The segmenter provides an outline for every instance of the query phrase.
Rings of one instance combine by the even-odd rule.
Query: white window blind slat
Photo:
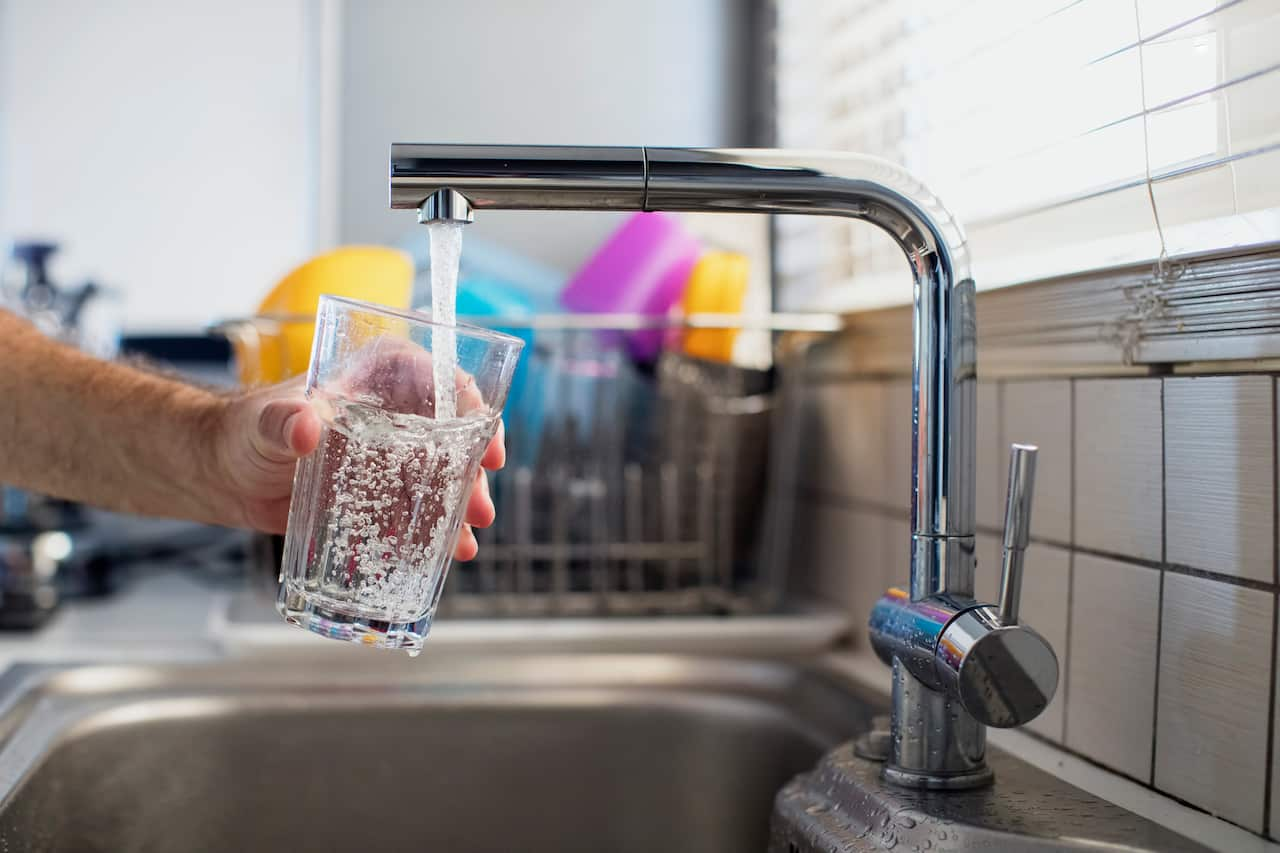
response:
[[[923,178],[966,224],[979,289],[1157,257],[1162,252],[1195,252],[1280,241],[1280,53],[1280,0],[778,0],[778,138],[785,147],[861,151],[898,161]],[[909,282],[892,242],[859,223],[813,222],[781,225],[778,256],[785,307],[804,307],[791,293],[826,307],[851,308],[900,302],[910,297]]]

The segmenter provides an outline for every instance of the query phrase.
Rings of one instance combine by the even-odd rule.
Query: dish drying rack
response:
[[[773,369],[761,370],[696,359],[669,347],[652,367],[635,364],[629,354],[628,334],[677,335],[686,328],[733,329],[763,333],[797,332],[826,333],[841,329],[841,318],[831,314],[693,315],[671,320],[637,315],[576,314],[468,319],[524,337],[529,341],[504,414],[507,425],[508,463],[489,477],[498,517],[493,527],[475,531],[481,548],[475,561],[453,565],[441,603],[441,614],[455,617],[644,615],[770,612],[780,605],[794,496],[791,480],[799,451],[795,408],[784,398],[796,386],[782,377],[790,369],[785,358],[775,355]]]

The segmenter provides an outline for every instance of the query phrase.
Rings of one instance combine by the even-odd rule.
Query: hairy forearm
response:
[[[15,316],[0,309],[0,482],[39,492],[117,510],[225,523],[226,509],[213,468],[212,434],[227,402],[211,392],[127,366],[104,362],[52,341]]]

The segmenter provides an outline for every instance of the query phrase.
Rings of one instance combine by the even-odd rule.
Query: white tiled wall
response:
[[[1071,645],[1069,651],[1066,745],[1102,764],[1144,782],[1150,782],[1153,741],[1161,571],[1084,554],[1076,554],[1073,575]]]
[[[1273,527],[1274,519],[1274,451],[1272,431],[1273,381],[1269,376],[1225,376],[1169,379],[1165,383],[1167,541],[1168,561],[1262,582],[1274,581]]]
[[[896,544],[905,552],[906,542],[906,523],[881,514],[848,509],[827,503],[805,502],[800,505],[796,526],[797,556],[801,564],[810,568],[811,572],[799,573],[805,582],[799,590],[822,600],[838,602],[860,616],[854,627],[855,641],[865,641],[866,619],[874,603],[889,586],[903,583],[906,573],[887,556]],[[890,541],[901,525],[901,542]]]
[[[1074,496],[1075,544],[1114,554],[1156,561],[1162,559],[1162,462],[1161,379],[1103,379],[1075,381],[1074,421],[1076,490]]]
[[[888,488],[887,434],[884,428],[884,408],[885,386],[877,382],[865,382],[856,386],[852,397],[837,393],[834,406],[824,407],[826,425],[829,444],[837,450],[832,461],[838,463],[828,468],[828,473],[838,479],[824,483],[829,490],[870,501],[879,501],[885,498]]]
[[[878,383],[858,382],[849,384],[824,383],[815,385],[804,393],[806,435],[804,445],[806,452],[801,455],[799,477],[804,485],[844,496],[875,494],[883,488],[885,477],[883,461],[883,433],[880,427],[883,391]]]
[[[975,575],[975,596],[984,601],[997,601],[1001,571],[1002,541],[998,535],[979,532],[976,537],[975,547],[977,564]]]
[[[1006,449],[1002,441],[999,420],[999,384],[992,382],[978,381],[976,395],[976,440],[975,461],[977,482],[975,514],[977,523],[980,527],[997,529],[1002,525],[1004,509],[1000,472],[1004,471],[1002,459]]]
[[[1267,772],[1265,744],[1268,732],[1271,658],[1274,594],[1194,576],[1167,573],[1163,596],[1157,724],[1155,786],[1260,833],[1262,829]]]
[[[1030,443],[1038,446],[1034,511],[1031,522],[1032,534],[1037,538],[1060,543],[1071,542],[1071,402],[1072,390],[1070,380],[1006,382],[1002,389],[1002,435],[1005,443]],[[1007,448],[1001,447],[1001,484],[1007,481],[1008,461]]]
[[[1068,634],[1069,608],[1072,567],[1072,554],[1068,549],[1032,542],[1025,555],[1023,589],[1024,604],[1021,611],[1021,620],[1039,631],[1051,644],[1058,654],[1060,670],[1060,682],[1064,679],[1070,664]],[[1046,710],[1028,725],[1030,729],[1056,742],[1064,741],[1065,706],[1065,690],[1059,690]]]
[[[1280,840],[1280,762],[1273,759],[1271,770],[1271,791],[1269,836]],[[1273,753],[1277,729],[1280,730],[1280,695],[1273,694],[1272,700],[1274,715],[1271,724],[1272,728],[1271,739]],[[1280,634],[1275,638],[1276,648],[1276,656],[1272,661],[1280,661]],[[1280,678],[1275,678],[1274,690],[1280,694]]]
[[[885,445],[887,482],[885,496],[893,505],[909,507],[911,499],[912,427],[911,421],[912,387],[910,380],[903,378],[885,383],[883,419],[885,424]]]
[[[1274,732],[1280,724],[1273,695],[1280,640],[1276,635],[1276,379],[1270,375],[1246,375],[981,381],[978,385],[976,595],[990,601],[997,593],[1007,444],[1015,440],[1041,446],[1022,613],[1024,620],[1050,640],[1060,658],[1062,676],[1054,703],[1029,729],[1116,771],[1248,829],[1280,839],[1280,763],[1272,760]],[[861,618],[884,585],[906,582],[910,388],[903,379],[825,384],[816,400],[831,444],[851,429],[882,430],[829,454],[801,477],[803,505],[814,509],[803,535],[810,539],[811,591],[843,602],[860,616],[857,642],[866,642]]]

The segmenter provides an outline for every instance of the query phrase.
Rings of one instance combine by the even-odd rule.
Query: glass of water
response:
[[[324,422],[318,449],[298,464],[288,522],[276,607],[288,622],[327,637],[418,654],[429,629],[484,451],[495,433],[523,342],[515,337],[474,327],[433,323],[429,316],[326,295],[320,301],[305,394]]]

